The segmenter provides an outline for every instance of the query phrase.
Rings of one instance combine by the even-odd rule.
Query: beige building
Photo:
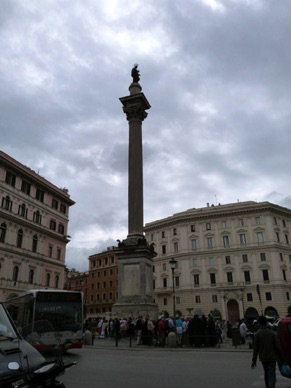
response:
[[[35,172],[15,160],[0,150],[0,302],[22,291],[32,288],[55,288],[62,289],[64,285],[65,253],[66,245],[69,241],[67,233],[69,209],[74,203],[70,198],[67,189],[58,188]]]
[[[255,202],[251,201],[224,205],[212,205],[197,209],[191,209],[157,221],[146,224],[145,231],[148,242],[153,243],[158,254],[154,261],[154,293],[160,311],[166,311],[172,316],[175,302],[176,312],[184,315],[203,314],[208,315],[211,311],[216,316],[233,322],[242,317],[253,318],[262,313],[271,316],[283,316],[291,312],[291,248],[290,244],[291,210],[268,202]],[[174,258],[177,262],[174,272],[170,269],[169,261]],[[175,298],[173,302],[173,291],[175,291]]]

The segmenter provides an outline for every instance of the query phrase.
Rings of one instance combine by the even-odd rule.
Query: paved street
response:
[[[77,366],[68,370],[62,379],[67,388],[109,388],[113,387],[120,388],[166,388],[187,387],[237,388],[264,387],[263,372],[260,363],[255,370],[251,370],[251,351],[246,348],[223,347],[211,349],[177,348],[173,349],[138,346],[129,347],[128,340],[122,340],[117,349],[114,343],[106,339],[101,342],[96,341],[94,346],[87,346],[79,350],[72,350],[64,357],[65,361],[77,360]],[[291,388],[291,380],[283,378],[277,373],[277,388]]]

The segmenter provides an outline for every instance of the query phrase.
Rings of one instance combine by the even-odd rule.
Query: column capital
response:
[[[126,115],[127,115],[127,119],[128,121],[132,121],[136,120],[143,121],[147,116],[147,112],[145,111],[151,108],[149,107],[151,107],[144,94],[141,92],[142,93],[138,93],[128,96],[119,98],[123,106],[123,110]]]
[[[147,116],[148,115],[146,111],[142,108],[138,106],[130,106],[128,107],[123,107],[123,110],[126,115],[128,121],[138,121],[140,122],[144,120]]]

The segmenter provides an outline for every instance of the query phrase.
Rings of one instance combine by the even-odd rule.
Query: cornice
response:
[[[47,180],[43,177],[42,177],[33,170],[27,167],[16,160],[7,154],[0,150],[0,163],[9,168],[9,170],[13,171],[20,175],[24,176],[27,180],[31,182],[35,182],[37,186],[41,186],[47,190],[52,192],[56,195],[61,198],[71,206],[76,203],[70,199],[70,195],[63,189],[59,188]]]
[[[49,258],[45,256],[38,253],[35,254],[35,256],[26,251],[25,254],[21,254],[20,252],[10,248],[12,247],[7,248],[2,242],[0,245],[0,252],[4,252],[9,255],[11,256],[12,255],[15,259],[22,260],[28,259],[32,261],[37,262],[37,264],[42,264],[44,263],[52,265],[54,267],[65,268],[65,263],[55,259]]]
[[[102,252],[91,255],[88,258],[89,261],[93,260],[100,259],[108,257],[108,255],[112,255],[112,253],[115,257],[115,258],[117,257],[116,250],[117,252],[117,247],[113,246],[115,247],[107,248],[107,250]]]
[[[52,207],[45,203],[40,201],[38,201],[33,197],[32,197],[9,185],[2,181],[1,185],[1,189],[3,192],[3,196],[7,195],[12,197],[13,202],[15,201],[25,203],[28,207],[33,208],[37,208],[39,211],[47,213],[49,215],[62,219],[64,223],[65,222],[68,223],[69,215],[61,212],[52,208]]]
[[[38,233],[47,236],[66,244],[71,240],[69,240],[61,234],[54,233],[50,230],[46,228],[42,225],[37,224],[30,220],[25,221],[27,220],[25,218],[17,217],[12,213],[8,212],[3,212],[2,208],[0,211],[0,218],[6,220],[24,228],[34,231]]]
[[[266,212],[291,218],[291,209],[286,208],[269,202],[260,202],[249,201],[245,202],[242,202],[231,204],[211,206],[197,209],[190,209],[180,213],[176,213],[166,218],[145,224],[144,232],[152,231],[173,225],[185,223],[189,224],[197,222],[197,221],[234,216],[241,216],[251,214],[261,214]]]

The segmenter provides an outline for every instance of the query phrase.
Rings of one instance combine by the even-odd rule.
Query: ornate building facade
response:
[[[54,288],[63,289],[64,283],[65,257],[66,245],[70,241],[67,232],[69,216],[69,207],[75,203],[70,198],[67,188],[62,189],[58,188],[35,172],[17,161],[0,150],[0,300],[2,301],[21,292],[31,288]]]
[[[203,314],[207,315],[211,312],[217,317],[233,322],[243,317],[254,318],[263,313],[271,317],[287,315],[291,310],[291,248],[290,244],[291,210],[268,202],[255,202],[251,201],[222,205],[212,205],[197,209],[191,209],[145,225],[146,240],[153,244],[158,255],[154,260],[154,285],[155,299],[159,306],[159,310],[167,312],[172,316],[174,307],[176,312],[184,315]],[[176,267],[173,273],[168,262],[174,258],[176,262]]]

